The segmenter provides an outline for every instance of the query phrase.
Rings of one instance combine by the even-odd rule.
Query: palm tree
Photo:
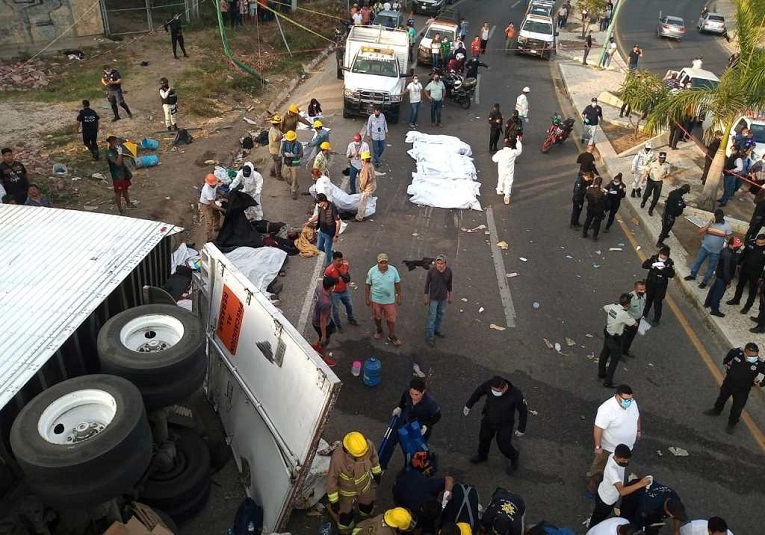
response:
[[[628,71],[620,89],[619,95],[622,102],[628,105],[631,110],[643,112],[643,115],[634,123],[634,135],[636,140],[639,134],[640,124],[650,110],[654,108],[657,103],[665,99],[669,96],[669,89],[659,76],[651,72],[643,70]],[[631,123],[631,114],[628,115]]]
[[[671,121],[682,117],[687,109],[696,109],[699,117],[705,117],[708,112],[713,116],[713,127],[705,131],[705,138],[709,138],[716,129],[724,132],[723,140],[727,140],[734,126],[733,121],[748,109],[765,109],[765,50],[759,48],[765,29],[765,0],[735,0],[737,17],[735,33],[738,41],[740,56],[736,69],[728,69],[721,75],[719,85],[714,88],[701,88],[681,90],[675,94],[671,94],[655,104],[647,119],[645,130],[654,134],[666,129]],[[725,160],[727,143],[723,142],[714,157],[700,201],[703,208],[712,210],[718,191]]]

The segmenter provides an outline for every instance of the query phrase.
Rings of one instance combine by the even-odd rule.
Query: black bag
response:
[[[189,134],[188,130],[182,128],[177,131],[177,133],[173,142],[173,146],[177,146],[182,145],[191,144],[194,138]]]
[[[250,150],[254,148],[254,143],[253,138],[249,135],[247,135],[242,138],[241,145],[243,149],[245,149]]]
[[[241,503],[236,512],[234,524],[232,530],[232,535],[261,535],[263,526],[263,509],[251,498],[247,497]],[[255,531],[247,531],[251,522]]]
[[[259,145],[263,146],[267,146],[269,143],[269,135],[268,130],[262,130],[258,137],[258,141]]]

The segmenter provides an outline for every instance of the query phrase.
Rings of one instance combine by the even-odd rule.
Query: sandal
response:
[[[402,344],[401,340],[396,337],[389,337],[388,340],[391,343],[395,346],[398,347],[402,345]]]
[[[381,330],[374,332],[373,338],[376,340],[380,340],[382,337],[382,330]]]

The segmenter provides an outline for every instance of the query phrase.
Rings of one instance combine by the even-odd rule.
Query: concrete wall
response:
[[[65,33],[65,38],[71,38],[103,34],[103,24],[98,0],[0,0],[0,46],[4,47],[16,45],[46,44]],[[75,27],[69,29],[77,20]]]

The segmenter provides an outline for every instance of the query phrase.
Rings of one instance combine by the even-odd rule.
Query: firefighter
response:
[[[414,527],[411,513],[406,509],[399,507],[385,511],[386,512],[373,518],[362,521],[353,531],[353,535],[395,535],[404,532],[411,531]]]
[[[359,514],[363,519],[371,516],[376,495],[376,487],[380,480],[382,472],[376,450],[372,443],[359,432],[353,431],[345,435],[342,444],[342,448],[338,448],[333,452],[327,477],[326,488],[331,510],[336,516],[338,530],[341,535],[347,535],[353,532],[354,524],[354,504],[358,503]]]

